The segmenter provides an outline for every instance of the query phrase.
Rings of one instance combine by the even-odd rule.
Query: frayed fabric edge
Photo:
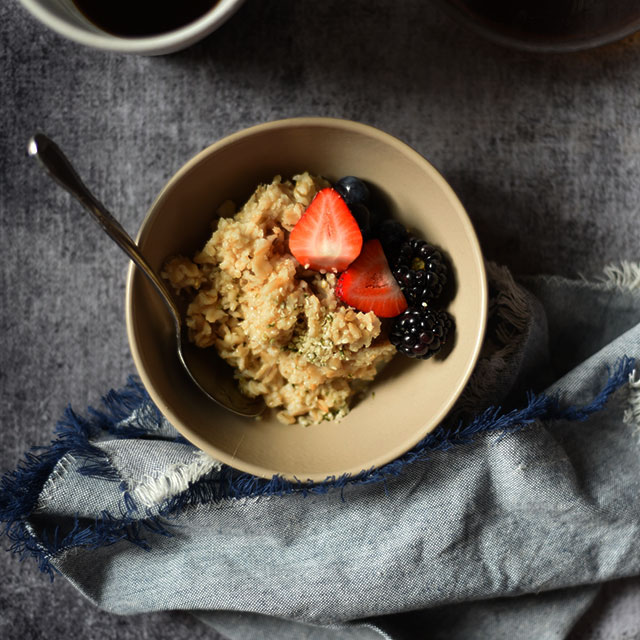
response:
[[[202,451],[198,450],[195,454],[195,460],[190,463],[179,463],[169,466],[161,477],[147,476],[134,487],[130,491],[131,498],[136,502],[146,507],[152,507],[165,502],[169,499],[187,490],[192,484],[210,473],[220,471],[223,464]]]
[[[529,326],[532,311],[530,303],[524,290],[517,284],[508,268],[489,261],[485,265],[490,285],[496,290],[496,294],[491,297],[488,312],[489,323],[494,328],[486,330],[491,332],[491,341],[485,337],[485,349],[477,363],[473,373],[456,405],[456,416],[465,416],[488,396],[495,387],[508,362],[522,345]],[[486,353],[486,346],[489,341],[493,346],[491,353]]]
[[[633,426],[640,430],[640,372],[635,369],[629,374],[629,381],[627,387],[626,407],[623,416],[623,422]]]
[[[63,536],[57,527],[38,538],[27,521],[36,509],[43,490],[51,488],[50,479],[60,468],[61,461],[73,459],[79,461],[78,474],[118,482],[120,478],[105,452],[91,443],[108,433],[117,438],[135,438],[149,435],[160,429],[163,418],[137,379],[131,375],[126,386],[118,391],[112,391],[103,398],[104,411],[97,411],[90,408],[86,417],[76,413],[71,407],[67,408],[54,430],[55,439],[46,447],[32,447],[14,471],[5,473],[0,479],[0,534],[5,534],[11,543],[9,550],[23,557],[35,557],[41,570],[53,577],[51,558],[69,546],[110,544],[125,537],[133,542],[143,541],[133,528],[128,534],[112,533],[106,530],[116,518],[106,513],[96,519],[91,533],[88,526],[82,530],[77,519],[72,530]]]
[[[479,435],[485,433],[499,433],[499,440],[538,421],[570,420],[582,421],[604,408],[610,396],[629,381],[635,369],[635,359],[624,357],[616,364],[605,385],[591,403],[583,406],[561,407],[557,396],[542,394],[529,394],[526,407],[505,412],[501,407],[490,407],[471,420],[454,428],[439,427],[403,456],[378,469],[365,470],[358,474],[331,477],[320,483],[287,480],[279,476],[266,479],[240,472],[225,465],[218,467],[212,459],[204,476],[192,481],[184,474],[187,489],[175,495],[169,495],[155,509],[144,503],[152,494],[140,496],[127,490],[123,494],[123,502],[118,516],[104,511],[89,524],[76,518],[71,530],[62,536],[57,528],[34,533],[29,520],[42,489],[54,467],[63,456],[70,453],[84,457],[94,467],[96,475],[109,480],[109,463],[102,451],[88,441],[102,430],[119,432],[117,426],[104,421],[110,413],[92,412],[92,418],[83,419],[70,412],[75,420],[57,425],[58,439],[39,453],[29,452],[15,471],[4,475],[0,480],[0,522],[5,523],[2,531],[12,543],[9,550],[21,556],[35,558],[41,570],[54,578],[54,558],[73,547],[98,548],[124,540],[146,549],[150,548],[146,538],[148,533],[172,536],[171,523],[167,520],[176,516],[189,506],[218,503],[229,500],[300,494],[304,496],[339,490],[342,500],[347,486],[385,482],[401,474],[407,465],[427,458],[433,452],[446,451],[456,446],[471,443]],[[131,412],[152,402],[141,384],[132,378],[122,394]],[[112,391],[111,404],[117,405],[118,393]],[[110,415],[123,417],[119,407]],[[140,407],[130,406],[136,396]],[[137,423],[135,430],[144,429],[144,423]]]
[[[615,291],[636,293],[640,292],[640,262],[628,261],[623,260],[618,263],[611,263],[602,268],[602,275],[588,277],[581,274],[575,279],[566,276],[554,275],[531,275],[519,276],[517,280],[527,284],[538,279],[545,282],[558,283],[593,288],[604,291]]]
[[[617,264],[610,264],[604,267],[603,272],[603,276],[596,281],[607,289],[614,289],[626,291],[640,291],[640,262],[622,261]]]

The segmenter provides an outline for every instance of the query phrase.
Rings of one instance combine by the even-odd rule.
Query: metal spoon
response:
[[[234,381],[232,369],[211,349],[201,349],[189,342],[185,325],[175,299],[164,282],[155,272],[141,253],[136,244],[117,221],[93,195],[83,183],[67,158],[53,141],[43,134],[37,132],[28,143],[28,154],[38,159],[49,175],[73,196],[90,212],[101,227],[142,271],[151,282],[166,304],[175,326],[177,352],[181,363],[197,387],[216,403],[239,415],[250,417],[259,415],[266,407],[262,398],[250,398],[242,394]]]

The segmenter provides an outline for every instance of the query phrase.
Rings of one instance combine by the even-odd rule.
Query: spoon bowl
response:
[[[94,219],[100,226],[146,276],[162,300],[171,317],[175,330],[175,346],[179,360],[194,384],[207,396],[216,403],[232,412],[245,417],[254,417],[260,415],[265,409],[263,398],[250,398],[241,393],[234,381],[232,369],[217,354],[213,349],[200,349],[189,341],[186,327],[176,300],[164,282],[157,274],[140,251],[136,244],[109,211],[96,198],[84,184],[69,161],[57,145],[43,133],[36,133],[28,143],[28,154],[36,158],[52,178],[82,204],[92,215]]]

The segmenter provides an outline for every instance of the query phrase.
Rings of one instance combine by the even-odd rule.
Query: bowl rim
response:
[[[527,38],[519,38],[516,34],[492,28],[489,20],[474,20],[471,14],[458,5],[445,0],[435,0],[437,5],[453,19],[457,21],[466,28],[493,43],[516,50],[532,53],[549,54],[575,53],[597,48],[616,43],[640,31],[640,18],[632,20],[625,25],[613,29],[607,32],[567,38],[553,37],[546,41],[535,37]]]
[[[488,304],[488,284],[482,251],[474,228],[464,207],[452,188],[436,168],[418,152],[406,143],[376,127],[351,120],[328,117],[296,117],[271,121],[242,129],[224,137],[203,149],[184,164],[166,183],[150,207],[141,223],[136,239],[138,245],[144,240],[155,211],[168,196],[169,191],[195,166],[205,158],[240,140],[267,131],[297,127],[331,127],[376,137],[424,165],[455,206],[462,212],[461,221],[471,243],[480,283],[480,299],[482,311],[479,330],[476,335],[472,353],[466,368],[448,402],[429,420],[430,428],[424,431],[418,430],[415,438],[396,447],[362,467],[342,470],[341,474],[356,475],[368,469],[379,468],[396,459],[411,449],[438,426],[454,405],[460,396],[476,366],[483,342],[486,328]],[[220,450],[185,425],[157,393],[143,364],[142,356],[135,339],[133,307],[133,284],[138,268],[130,261],[127,275],[125,299],[126,325],[129,346],[139,377],[154,403],[171,424],[193,444],[224,464],[259,477],[270,478],[277,476],[299,482],[299,475],[244,461],[238,464],[238,459]],[[336,473],[332,471],[325,473],[305,472],[306,480],[320,483]]]
[[[160,55],[186,48],[206,36],[224,23],[238,10],[245,0],[217,0],[208,11],[191,23],[172,31],[152,36],[135,37],[122,37],[110,34],[96,26],[95,31],[81,28],[61,18],[37,0],[20,0],[21,4],[42,23],[60,35],[85,46],[115,52],[148,55]]]

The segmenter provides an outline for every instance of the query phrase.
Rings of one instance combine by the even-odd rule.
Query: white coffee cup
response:
[[[120,37],[104,31],[87,19],[76,6],[72,0],[20,0],[23,6],[41,22],[59,34],[81,44],[94,48],[125,53],[132,53],[146,55],[161,55],[184,49],[202,39],[219,27],[235,13],[245,0],[212,0],[212,8],[193,22],[169,32],[150,36],[132,37]]]

